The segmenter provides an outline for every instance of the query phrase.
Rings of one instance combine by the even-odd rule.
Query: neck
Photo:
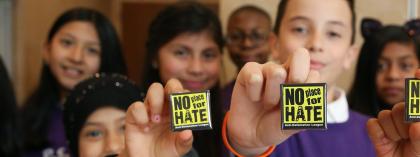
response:
[[[64,102],[66,98],[69,93],[69,90],[67,90],[63,88],[60,89],[59,99],[59,103],[60,105],[64,104]]]
[[[335,89],[336,89],[335,85],[331,85],[333,86],[328,86],[327,89],[327,104],[329,104],[334,101],[338,99],[337,94]]]

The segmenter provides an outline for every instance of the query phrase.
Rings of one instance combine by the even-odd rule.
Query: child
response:
[[[221,62],[223,43],[223,37],[221,31],[221,26],[218,18],[210,9],[196,2],[179,2],[168,7],[161,11],[153,21],[149,28],[149,34],[146,45],[147,51],[145,69],[145,80],[144,87],[148,87],[155,82],[167,83],[169,79],[175,78],[180,80],[184,88],[190,91],[196,91],[211,90],[211,113],[213,121],[214,130],[194,131],[194,147],[202,157],[208,156],[213,157],[222,155],[222,143],[220,139],[220,129],[222,117],[222,106],[219,99],[219,90],[218,79],[221,66]],[[159,119],[159,116],[153,117]]]
[[[96,74],[95,76],[78,84],[68,96],[64,105],[64,115],[63,117],[68,141],[72,156],[91,157],[108,156],[120,154],[124,147],[124,141],[125,113],[129,105],[136,101],[142,101],[144,96],[136,86],[124,76],[116,74]]]
[[[66,154],[66,144],[63,124],[61,120],[62,114],[62,104],[69,91],[78,83],[83,80],[98,72],[110,72],[126,74],[126,67],[122,55],[121,48],[117,34],[114,28],[108,19],[98,12],[90,9],[80,8],[74,8],[63,13],[54,23],[50,30],[44,45],[43,54],[43,66],[39,85],[35,91],[26,102],[23,111],[23,122],[25,133],[25,156],[42,156],[61,155]]]
[[[239,74],[233,92],[229,117],[227,115],[227,143],[233,146],[232,150],[239,155],[252,156],[263,154],[271,146],[272,156],[286,157],[297,156],[327,157],[332,156],[375,156],[373,146],[369,140],[366,128],[367,117],[349,110],[344,91],[336,86],[336,80],[343,70],[349,69],[357,54],[357,48],[353,45],[355,16],[353,1],[349,0],[326,0],[322,2],[309,0],[282,0],[279,5],[274,31],[277,35],[277,40],[271,38],[272,54],[273,58],[280,62],[285,63],[283,67],[272,63],[262,65],[253,63],[246,65]],[[327,82],[327,115],[328,131],[304,131],[297,134],[298,130],[281,130],[280,122],[281,112],[279,108],[280,88],[280,83],[305,83],[308,82]],[[318,71],[321,78],[317,79]],[[305,47],[308,51],[299,49]]]
[[[233,11],[229,17],[228,21],[227,30],[226,45],[231,59],[234,63],[237,69],[241,69],[247,62],[254,62],[263,63],[267,62],[270,53],[270,49],[268,39],[270,35],[275,35],[271,33],[271,27],[272,23],[269,14],[261,8],[251,5],[245,5]],[[234,84],[235,84],[235,79],[228,84],[224,87],[223,92],[223,106],[225,111],[229,109],[230,102]]]
[[[420,66],[420,45],[415,39],[414,35],[418,34],[418,24],[420,20],[412,20],[408,22],[403,26],[392,25],[384,26],[378,21],[374,19],[363,19],[361,28],[365,41],[362,47],[360,56],[357,64],[355,80],[351,91],[349,95],[349,102],[353,105],[352,108],[368,115],[377,116],[378,112],[384,109],[391,109],[394,104],[404,101],[405,91],[405,78],[413,78],[415,71]]]

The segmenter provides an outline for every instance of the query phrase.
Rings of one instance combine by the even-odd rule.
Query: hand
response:
[[[164,89],[161,84],[155,83],[149,87],[144,103],[138,102],[133,103],[129,108],[126,115],[125,146],[125,150],[121,156],[138,157],[176,157],[183,156],[191,150],[192,146],[193,138],[191,130],[186,130],[179,132],[172,132],[170,129],[170,119],[168,99],[170,93],[181,92],[185,92],[181,84],[178,80],[170,79]]]
[[[370,138],[375,148],[378,157],[420,157],[420,122],[408,123],[404,121],[405,117],[405,112],[404,103],[398,103],[390,110],[384,110],[379,113],[377,118],[371,118],[367,123],[367,127]],[[420,70],[416,70],[416,78],[420,79]]]
[[[270,146],[278,144],[282,142],[295,133],[299,132],[299,130],[281,130],[281,113],[279,104],[280,98],[280,83],[299,83],[318,82],[320,77],[318,72],[310,70],[310,57],[307,49],[300,49],[292,53],[288,60],[283,66],[273,63],[260,64],[251,62],[246,64],[241,70],[238,75],[232,96],[230,113],[230,117],[227,122],[227,132],[230,144],[241,154],[248,156],[254,156],[262,153]]]

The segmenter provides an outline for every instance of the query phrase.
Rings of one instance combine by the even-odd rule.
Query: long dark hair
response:
[[[218,46],[221,53],[224,43],[220,21],[215,13],[208,8],[198,3],[188,1],[186,2],[180,2],[166,8],[157,15],[149,27],[149,32],[146,45],[147,51],[145,63],[145,79],[143,87],[149,87],[154,82],[162,82],[160,78],[158,69],[153,67],[152,63],[157,57],[160,48],[178,36],[184,33],[199,33],[207,30],[212,36],[212,38]],[[194,132],[194,148],[196,149],[200,156],[220,156],[222,146],[220,130],[221,130],[222,115],[222,108],[219,97],[219,87],[218,84],[211,88],[211,97],[212,107],[211,112],[213,119],[213,131],[200,131]]]
[[[25,149],[37,149],[45,147],[48,143],[46,138],[50,114],[52,109],[58,105],[59,101],[59,84],[51,72],[49,67],[44,62],[42,69],[39,85],[35,91],[27,100],[23,109],[24,125],[26,127],[25,132]],[[89,22],[94,26],[97,32],[101,48],[101,59],[99,72],[104,72],[126,74],[126,66],[122,54],[121,46],[116,31],[109,20],[103,15],[97,11],[85,8],[74,8],[63,13],[54,23],[47,36],[47,44],[50,44],[53,38],[60,29],[65,25],[71,22],[78,21]]]
[[[0,119],[0,137],[1,141],[0,148],[0,156],[19,156],[20,152],[21,143],[21,139],[20,135],[21,131],[18,124],[18,120],[17,109],[14,91],[12,87],[11,81],[10,81],[3,63],[0,56],[0,87],[1,91],[0,98],[0,112],[1,110]]]
[[[352,109],[371,116],[376,116],[380,110],[391,108],[391,104],[386,104],[380,100],[376,93],[376,75],[378,62],[383,50],[386,45],[393,42],[405,44],[414,44],[417,58],[420,61],[420,47],[418,42],[409,32],[405,26],[390,25],[386,26],[382,26],[379,24],[370,24],[365,22],[372,19],[364,19],[362,23],[362,31],[365,41],[362,47],[356,68],[356,72],[354,82],[348,97],[350,106]]]

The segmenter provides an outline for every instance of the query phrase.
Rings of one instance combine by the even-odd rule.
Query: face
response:
[[[87,22],[74,21],[64,25],[53,37],[51,42],[46,45],[43,55],[45,61],[48,65],[52,73],[60,85],[65,90],[70,90],[78,83],[99,71],[100,65],[101,48],[97,33],[93,25]]]
[[[230,56],[232,60],[238,68],[243,67],[245,63],[250,62],[254,62],[263,63],[267,62],[270,51],[270,48],[267,40],[270,33],[271,24],[269,20],[264,16],[258,13],[250,11],[242,11],[231,18],[228,23],[227,34],[227,46]]]
[[[209,89],[214,86],[215,86],[218,80],[221,63],[221,53],[217,45],[208,32],[202,32],[198,33],[185,33],[180,35],[161,47],[159,51],[157,60],[158,64],[159,72],[162,81],[166,83],[169,79],[174,78],[178,79],[186,89],[193,91],[199,91]]]
[[[404,82],[405,78],[413,78],[416,70],[419,66],[419,62],[417,56],[415,52],[415,48],[413,44],[405,44],[393,42],[386,45],[378,61],[376,77],[376,91],[379,97],[384,103],[393,105],[394,104],[404,101]]]
[[[350,68],[351,63],[356,56],[356,50],[351,44],[352,27],[351,22],[351,11],[347,1],[343,0],[326,0],[321,3],[311,0],[291,0],[288,3],[279,31],[277,43],[273,42],[272,41],[273,57],[281,62],[285,61],[289,54],[302,47],[309,50],[311,59],[310,62],[310,69],[319,71],[321,75],[321,81],[327,83],[329,87],[332,87],[343,69]]]
[[[97,110],[91,114],[88,118],[81,131],[79,135],[79,157],[102,157],[108,155],[119,154],[124,147],[124,137],[125,113],[121,110],[114,108],[110,107],[106,107]]]

